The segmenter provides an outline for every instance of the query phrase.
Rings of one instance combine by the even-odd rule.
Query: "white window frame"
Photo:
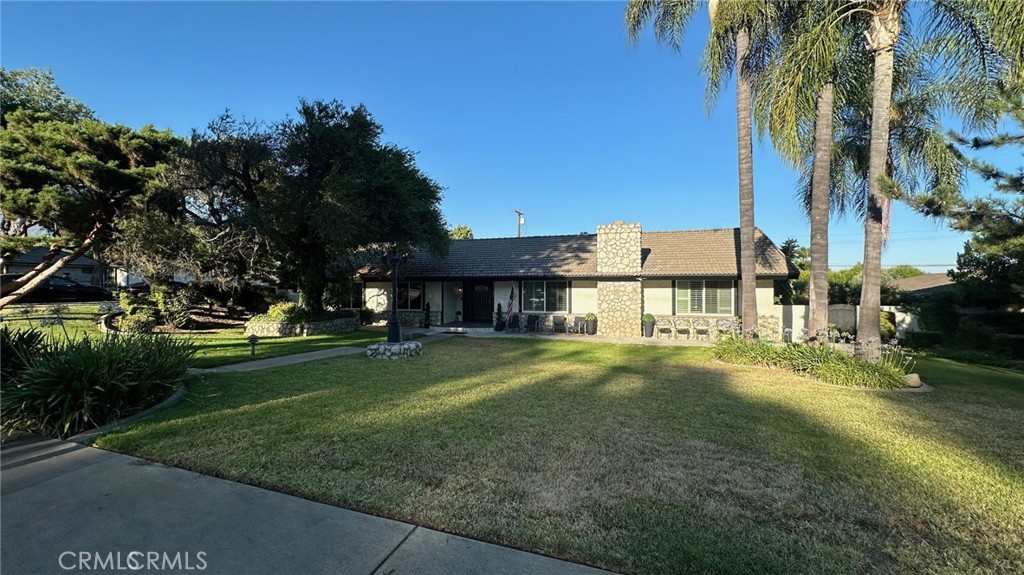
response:
[[[736,280],[719,279],[705,279],[684,279],[674,280],[673,285],[673,307],[677,316],[694,315],[722,316],[731,317],[736,315],[737,303],[737,284]],[[707,313],[708,305],[708,282],[722,283],[727,281],[730,285],[730,310],[726,312]],[[681,287],[691,294],[692,288],[691,284],[695,282],[700,282],[701,304],[701,312],[690,311],[693,307],[691,303],[690,309],[684,310],[679,310],[679,296]],[[716,287],[716,293],[720,288]],[[681,286],[679,284],[685,284]]]
[[[568,313],[570,305],[571,282],[567,280],[524,280],[520,282],[520,304],[522,313]],[[548,309],[546,305],[548,284],[564,284],[565,288],[565,309]],[[524,285],[528,283],[533,283],[542,284],[544,296],[543,300],[544,309],[528,309],[527,300],[527,292]]]

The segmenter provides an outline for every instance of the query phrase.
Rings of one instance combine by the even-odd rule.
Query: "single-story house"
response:
[[[66,264],[57,274],[61,277],[65,277],[81,284],[88,285],[102,285],[102,281],[95,281],[103,278],[104,267],[102,263],[86,256],[82,256]],[[0,271],[4,274],[25,274],[39,265],[45,255],[49,252],[49,248],[40,246],[32,248],[25,252],[17,255],[9,260],[4,260],[0,266]],[[58,257],[64,257],[71,254],[63,249]]]
[[[513,286],[516,293],[513,312],[547,316],[597,314],[599,333],[620,336],[639,336],[642,314],[721,317],[741,316],[742,286],[739,271],[739,228],[644,232],[639,224],[619,221],[598,227],[596,234],[453,240],[447,256],[440,257],[427,252],[416,253],[399,266],[397,304],[402,325],[419,325],[428,303],[434,325],[458,322],[493,323],[499,303],[506,312]],[[765,233],[756,230],[757,306],[770,309],[774,299],[773,280],[797,277],[797,271]],[[391,282],[385,270],[369,267],[360,270],[362,303],[382,317],[391,306]]]

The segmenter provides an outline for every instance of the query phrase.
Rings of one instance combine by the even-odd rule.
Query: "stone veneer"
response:
[[[385,359],[402,359],[421,355],[422,351],[422,344],[417,341],[407,341],[409,342],[393,343],[382,342],[368,345],[366,354],[368,358]]]
[[[339,318],[325,321],[298,323],[276,322],[247,322],[245,327],[244,336],[255,335],[259,337],[288,337],[345,333],[358,330],[360,323],[358,318]]]
[[[624,277],[620,279],[599,280],[597,284],[598,322],[598,333],[604,335],[631,337],[640,335],[640,324],[642,312],[642,286],[638,278],[641,272],[642,245],[641,241],[642,229],[640,224],[617,221],[611,224],[599,226],[597,230],[598,251],[597,256],[598,274],[619,274]]]
[[[599,281],[597,289],[598,294],[598,321],[597,326],[599,334],[623,337],[637,337],[641,335],[642,299],[642,285],[638,279],[619,281]]]
[[[399,324],[404,327],[422,327],[424,314],[423,310],[398,310],[397,313]],[[390,317],[390,309],[382,311],[374,311],[371,322],[377,324],[386,324]],[[431,325],[436,326],[441,325],[441,311],[431,311]]]

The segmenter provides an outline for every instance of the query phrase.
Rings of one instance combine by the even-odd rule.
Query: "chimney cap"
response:
[[[622,225],[626,223],[622,220],[616,220],[612,223],[615,225]]]

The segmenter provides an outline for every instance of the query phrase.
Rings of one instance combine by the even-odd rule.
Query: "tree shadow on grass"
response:
[[[1007,536],[993,516],[1012,522],[1013,511],[987,508],[999,488],[983,488],[979,509],[956,496],[962,478],[945,467],[902,460],[911,452],[888,436],[881,441],[867,432],[888,400],[829,388],[809,389],[804,381],[786,373],[703,362],[673,348],[641,348],[532,341],[450,340],[429,345],[424,357],[398,363],[341,358],[264,372],[218,376],[196,388],[197,400],[109,439],[111,445],[207,473],[453,532],[629,572],[827,573],[951,566],[965,571],[1020,562],[1019,537]],[[938,444],[944,462],[957,460],[956,446]],[[864,412],[868,424],[843,414]]]

